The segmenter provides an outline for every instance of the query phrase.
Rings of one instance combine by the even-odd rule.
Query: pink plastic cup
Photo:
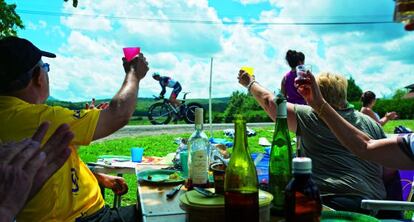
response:
[[[138,47],[125,47],[127,48],[123,48],[124,55],[126,59],[129,62],[130,61],[136,56],[140,53],[140,48]]]

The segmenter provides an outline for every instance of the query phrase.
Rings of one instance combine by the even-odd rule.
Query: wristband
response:
[[[322,116],[323,112],[325,107],[328,103],[325,101],[319,108],[316,112],[319,117]]]
[[[255,80],[254,80],[250,82],[246,87],[248,91],[249,93],[250,91],[250,90],[253,84],[258,82]]]

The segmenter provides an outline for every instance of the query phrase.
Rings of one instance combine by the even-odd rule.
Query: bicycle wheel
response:
[[[189,103],[186,108],[185,112],[184,121],[189,124],[193,124],[195,120],[195,109],[198,108],[203,108],[203,106],[201,104],[197,103]],[[204,120],[204,115],[203,118]]]
[[[167,124],[171,121],[171,116],[172,112],[169,107],[165,103],[159,102],[154,104],[149,107],[148,116],[148,118],[152,124],[156,125]]]

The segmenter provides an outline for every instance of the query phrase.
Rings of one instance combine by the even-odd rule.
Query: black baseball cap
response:
[[[0,93],[17,91],[18,90],[25,88],[30,81],[32,73],[30,72],[36,65],[40,60],[42,56],[51,58],[55,58],[57,56],[54,54],[49,52],[43,51],[38,48],[29,41],[25,39],[12,36],[0,39]]]

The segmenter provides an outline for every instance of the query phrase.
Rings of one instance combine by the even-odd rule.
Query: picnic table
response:
[[[137,180],[138,186],[137,196],[137,200],[141,208],[144,222],[176,222],[185,221],[186,216],[186,212],[180,208],[179,203],[179,196],[185,192],[185,188],[182,187],[181,189],[173,198],[169,199],[166,198],[166,194],[175,187],[178,185],[176,184],[159,184],[155,185],[144,181]],[[161,169],[166,166],[154,164],[152,165],[137,165],[137,173],[143,170],[154,169]]]
[[[174,198],[168,199],[166,198],[166,194],[179,184],[167,184],[160,183],[160,184],[149,183],[145,181],[139,181],[137,178],[137,200],[138,204],[141,208],[142,214],[142,220],[145,222],[182,222],[186,221],[187,214],[180,206],[180,195],[184,194],[186,190],[183,185]],[[110,173],[118,174],[125,173],[131,174],[133,173],[136,175],[140,172],[147,170],[155,170],[162,169],[170,165],[167,164],[157,163],[143,163],[139,164],[130,162],[132,163],[124,163],[124,166],[117,165],[95,164],[95,172]],[[278,221],[276,222],[283,221],[283,218],[271,216],[270,220],[271,222]],[[399,220],[389,219],[387,220],[380,220],[384,222],[396,222],[407,221],[405,220]]]

